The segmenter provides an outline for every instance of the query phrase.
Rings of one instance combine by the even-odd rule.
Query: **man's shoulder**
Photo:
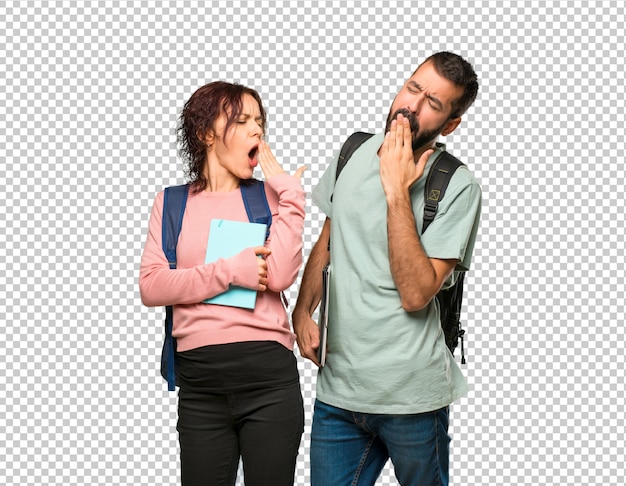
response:
[[[458,157],[454,154],[444,148],[444,152],[452,156],[462,164],[458,167],[450,180],[450,185],[465,187],[471,186],[475,186],[480,191],[480,186],[472,171],[471,164],[472,163]]]

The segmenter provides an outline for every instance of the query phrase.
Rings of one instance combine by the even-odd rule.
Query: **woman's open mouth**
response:
[[[256,167],[258,161],[256,157],[258,153],[258,146],[256,146],[251,149],[249,153],[248,152],[249,163],[251,167]]]

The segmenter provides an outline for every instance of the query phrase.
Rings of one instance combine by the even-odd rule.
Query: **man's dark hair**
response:
[[[476,98],[478,90],[478,85],[477,76],[471,64],[458,55],[453,53],[444,51],[436,53],[428,57],[422,64],[432,63],[436,72],[458,86],[464,88],[464,92],[462,96],[454,101],[452,107],[451,119],[460,117],[472,105]]]

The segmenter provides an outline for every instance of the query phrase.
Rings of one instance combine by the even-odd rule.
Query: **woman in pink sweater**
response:
[[[295,282],[302,260],[302,239],[305,197],[300,181],[304,166],[293,177],[284,172],[263,139],[266,115],[258,92],[244,86],[222,82],[214,82],[199,88],[186,103],[179,119],[178,139],[181,156],[186,160],[190,189],[177,249],[177,268],[171,271],[161,247],[163,192],[156,194],[140,268],[140,289],[142,301],[147,306],[173,305],[173,335],[177,340],[176,366],[179,389],[178,429],[181,454],[182,485],[234,485],[240,457],[242,458],[246,485],[292,485],[298,451],[304,424],[303,405],[293,345],[295,340],[280,294]],[[248,248],[232,257],[204,264],[211,219],[249,221],[239,187],[241,182],[251,178],[258,163],[265,177],[265,191],[272,214],[271,232],[264,246]],[[206,299],[225,292],[231,285],[258,290],[255,308],[249,309],[202,303]]]

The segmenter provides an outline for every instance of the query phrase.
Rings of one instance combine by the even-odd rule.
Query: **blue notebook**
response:
[[[205,263],[215,262],[220,258],[229,258],[250,247],[264,246],[267,225],[255,223],[215,219],[211,222],[206,254]],[[257,293],[256,289],[248,289],[231,285],[227,291],[204,301],[206,303],[223,305],[254,309]]]

